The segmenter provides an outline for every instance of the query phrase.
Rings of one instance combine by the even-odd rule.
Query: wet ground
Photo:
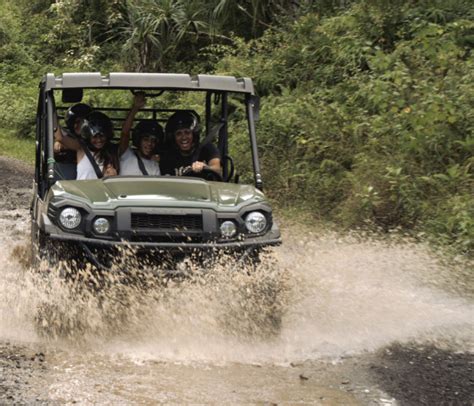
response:
[[[58,277],[40,278],[28,268],[28,223],[32,169],[20,162],[0,157],[0,359],[0,404],[132,404],[187,403],[367,405],[433,405],[437,404],[470,405],[474,403],[474,384],[472,270],[465,261],[448,266],[425,247],[405,240],[380,241],[371,237],[345,236],[301,230],[298,226],[287,226],[284,231],[285,243],[268,260],[267,268],[253,275],[228,275],[224,269],[217,269],[209,276],[162,289],[110,288],[98,295],[69,289]],[[266,333],[264,316],[281,311],[281,325],[276,332]],[[57,319],[44,317],[45,309],[54,309]]]

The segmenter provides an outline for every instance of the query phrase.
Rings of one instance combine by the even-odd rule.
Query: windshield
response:
[[[251,183],[255,176],[254,172],[245,95],[237,93],[221,92],[153,90],[85,89],[80,103],[65,103],[58,100],[56,104],[57,123],[54,146],[55,180],[78,180],[99,178],[105,176],[190,176],[215,181]],[[55,91],[56,99],[61,100],[61,91]]]

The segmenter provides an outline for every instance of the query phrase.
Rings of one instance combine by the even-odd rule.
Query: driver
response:
[[[168,119],[165,130],[167,135],[172,137],[173,145],[161,158],[160,165],[162,175],[179,175],[188,174],[188,171],[199,175],[203,170],[212,170],[221,176],[221,161],[218,149],[211,143],[203,144],[199,144],[199,124],[196,115],[189,112],[181,111],[176,112]]]

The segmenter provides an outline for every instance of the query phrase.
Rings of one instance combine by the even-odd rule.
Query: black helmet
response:
[[[199,130],[199,120],[197,115],[188,111],[176,111],[168,120],[165,129],[167,135],[174,135],[175,132],[180,129],[188,129],[192,130],[194,134],[197,134]]]
[[[163,130],[160,124],[154,120],[148,119],[146,120],[142,120],[137,124],[133,130],[132,135],[132,142],[134,146],[138,148],[140,143],[140,138],[147,136],[152,136],[156,138],[158,144],[162,143],[164,136]]]
[[[108,140],[112,139],[113,135],[113,126],[112,122],[109,117],[105,114],[101,112],[97,111],[92,111],[83,122],[81,129],[81,135],[85,140],[89,141],[92,136],[99,134],[104,134]]]
[[[92,112],[92,108],[88,105],[83,103],[78,103],[69,107],[65,114],[64,121],[65,119],[66,126],[74,135],[75,129],[76,120],[85,118]]]

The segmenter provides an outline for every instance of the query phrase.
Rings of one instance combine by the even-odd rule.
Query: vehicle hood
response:
[[[85,203],[90,206],[97,206],[111,208],[133,206],[174,207],[204,207],[229,208],[246,204],[260,202],[265,200],[263,193],[251,185],[241,185],[219,182],[211,182],[199,179],[182,177],[178,178],[172,177],[130,177],[126,176],[94,180],[79,180],[57,181],[50,190],[51,197],[76,200]]]

